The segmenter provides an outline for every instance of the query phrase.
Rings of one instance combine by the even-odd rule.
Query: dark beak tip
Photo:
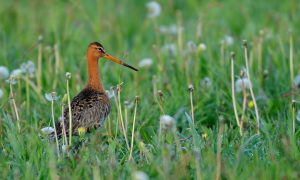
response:
[[[134,67],[129,65],[125,63],[123,65],[133,70],[138,71],[140,71],[138,69],[134,68]]]

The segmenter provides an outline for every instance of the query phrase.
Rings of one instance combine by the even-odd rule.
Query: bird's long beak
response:
[[[112,56],[108,54],[105,54],[104,57],[105,58],[119,64],[127,67],[136,71],[137,71],[139,70],[123,62],[117,58]]]

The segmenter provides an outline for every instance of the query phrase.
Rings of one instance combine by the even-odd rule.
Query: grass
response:
[[[249,0],[203,1],[193,0],[187,1],[173,0],[160,2],[162,10],[157,18],[148,18],[145,0],[111,1],[35,1],[0,1],[0,65],[8,67],[10,71],[19,68],[22,63],[32,60],[36,66],[36,72],[34,78],[27,75],[16,79],[16,84],[11,86],[0,78],[0,87],[4,93],[0,103],[0,177],[11,179],[98,179],[134,179],[141,170],[153,179],[299,179],[300,158],[299,147],[300,134],[299,122],[295,120],[299,107],[299,89],[292,83],[300,68],[298,46],[300,42],[298,29],[300,4],[297,0],[285,1],[255,1]],[[58,120],[61,115],[63,97],[67,92],[65,72],[73,73],[69,83],[69,93],[72,98],[84,87],[87,77],[85,55],[88,44],[94,41],[100,41],[109,53],[121,58],[127,63],[136,66],[144,58],[152,58],[153,64],[149,67],[139,67],[139,73],[104,60],[100,60],[101,77],[106,89],[123,83],[117,97],[111,98],[112,110],[103,128],[83,137],[73,136],[72,141],[73,146],[83,139],[88,139],[77,152],[63,153],[59,158],[56,152],[56,144],[49,141],[41,135],[40,129],[52,125],[51,103],[47,102],[44,95],[54,90],[61,98],[54,102],[54,119]],[[232,93],[231,77],[235,82],[239,77],[239,71],[246,67],[243,40],[247,40],[247,55],[248,67],[247,76],[251,75],[251,91]],[[161,129],[160,116],[164,114],[171,116],[176,120],[171,129]],[[160,26],[177,25],[177,34],[164,34],[159,31]],[[230,52],[235,52],[234,69],[234,77],[231,76],[231,68]],[[233,37],[234,41],[232,45],[221,43],[227,35]],[[163,51],[165,44],[173,44],[177,50]],[[243,122],[242,134],[236,122],[240,117]],[[211,85],[202,85],[206,76],[211,80]],[[254,99],[255,107],[243,104]],[[233,108],[232,94],[235,94],[236,107]],[[198,48],[199,43],[205,43],[206,49]],[[291,92],[292,96],[283,96],[287,92]],[[193,41],[195,45],[194,49],[189,41]],[[193,91],[189,91],[189,87],[193,87]]]

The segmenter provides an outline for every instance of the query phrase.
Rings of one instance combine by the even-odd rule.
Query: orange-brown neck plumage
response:
[[[98,58],[93,55],[90,51],[87,52],[87,56],[88,74],[88,82],[87,87],[90,88],[91,88],[100,92],[104,92],[104,89],[101,82],[99,75]]]

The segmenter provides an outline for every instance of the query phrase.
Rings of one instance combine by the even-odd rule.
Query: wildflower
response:
[[[188,41],[187,44],[188,50],[191,52],[195,52],[197,48],[196,45],[193,41]]]
[[[110,90],[106,90],[106,93],[109,98],[110,99],[116,96],[115,89],[111,88]]]
[[[42,43],[41,42],[43,41],[43,37],[44,36],[40,35],[38,37],[38,42]]]
[[[170,44],[166,44],[162,47],[162,51],[166,53],[169,53],[174,56],[176,55],[176,45],[173,43],[168,43]]]
[[[300,110],[297,111],[296,119],[299,123],[300,121]]]
[[[10,76],[12,76],[16,78],[22,77],[21,76],[23,73],[24,72],[20,69],[16,69],[12,71]]]
[[[148,17],[150,18],[154,18],[160,15],[161,9],[161,8],[160,4],[155,1],[151,1],[147,3],[146,6],[148,10]]]
[[[298,74],[294,79],[294,85],[298,88],[300,88],[300,74]]]
[[[249,89],[249,82],[248,78],[240,78],[235,82],[235,86],[236,92],[241,92],[243,89],[243,85],[245,89]]]
[[[31,61],[27,61],[29,62],[22,63],[20,68],[23,73],[27,74],[31,77],[33,77],[35,73],[35,64]]]
[[[201,51],[199,52],[204,51],[207,49],[207,48],[205,44],[204,43],[200,43],[198,46],[198,51]]]
[[[232,37],[228,35],[227,34],[224,38],[224,40],[223,40],[226,45],[231,46],[234,42],[234,41],[233,37]]]
[[[148,175],[144,172],[140,171],[135,171],[134,173],[133,171],[132,178],[135,180],[148,180],[149,179]]]
[[[206,134],[208,133],[203,133],[202,136],[203,139],[206,139],[208,135]]]
[[[202,79],[201,82],[201,87],[206,88],[210,87],[212,84],[212,82],[209,77],[206,77]]]
[[[55,101],[59,99],[59,96],[57,96],[56,92],[50,92],[52,93],[47,93],[45,94],[45,98],[49,101]]]
[[[2,98],[3,94],[3,90],[1,88],[0,90],[0,100]]]
[[[153,64],[153,60],[150,58],[145,58],[140,61],[138,66],[141,68],[145,68],[149,67]]]
[[[252,100],[248,102],[248,106],[249,108],[253,108],[254,106],[254,102]]]
[[[86,132],[86,128],[84,127],[80,127],[79,126],[78,131],[79,136],[83,136]]]
[[[71,73],[70,72],[66,72],[65,76],[67,79],[71,79]]]
[[[16,84],[16,80],[15,76],[10,75],[12,76],[8,77],[10,78],[6,80],[7,83],[12,85]]]
[[[41,129],[42,133],[46,135],[48,135],[54,132],[54,128],[50,127],[45,127]]]
[[[8,68],[4,66],[0,66],[0,79],[4,79],[8,78],[9,74],[9,72]]]
[[[173,126],[175,122],[174,118],[168,115],[162,115],[160,118],[160,122],[162,129],[171,129]]]

